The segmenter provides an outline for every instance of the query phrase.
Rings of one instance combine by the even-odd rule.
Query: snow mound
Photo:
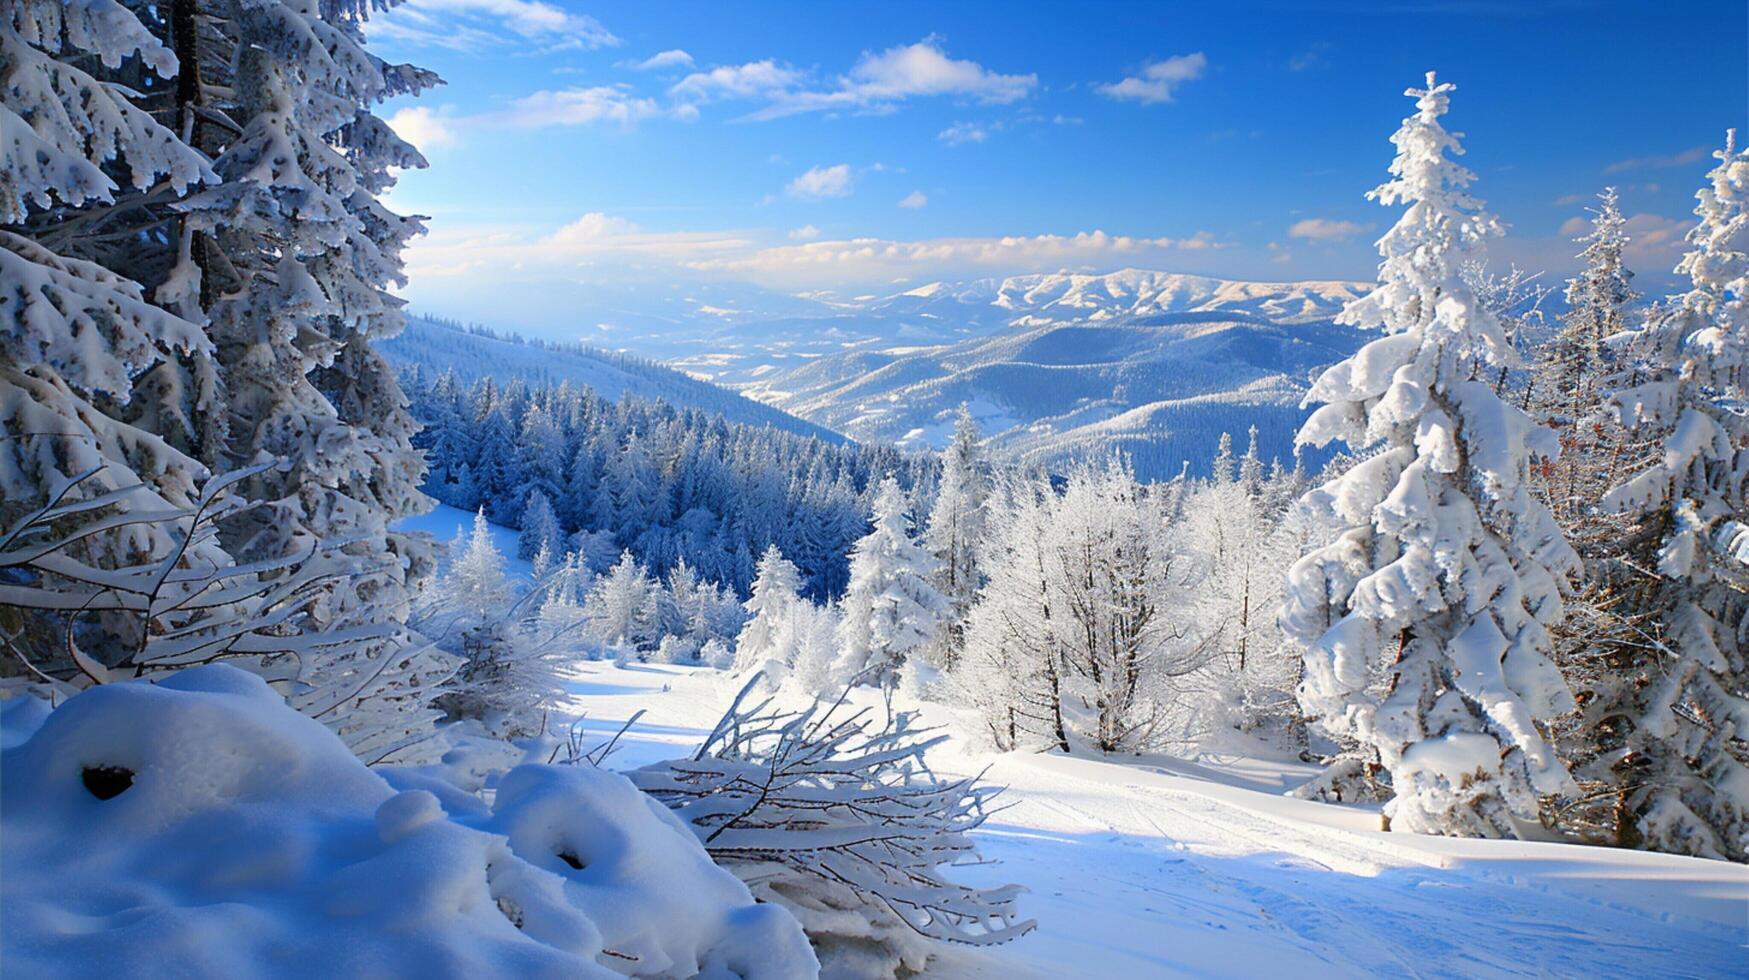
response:
[[[364,766],[322,725],[291,710],[259,678],[223,664],[182,672],[156,684],[140,682],[95,687],[48,714],[30,738],[0,754],[1,961],[17,976],[134,975],[175,967],[185,976],[692,976],[759,980],[814,975],[818,967],[797,922],[780,908],[758,905],[734,876],[712,864],[692,834],[619,775],[589,768],[524,766],[505,777],[494,809],[447,813],[437,796],[420,788],[399,792]]]

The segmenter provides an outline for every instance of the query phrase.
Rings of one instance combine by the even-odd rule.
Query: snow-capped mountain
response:
[[[1262,455],[1291,459],[1293,434],[1304,415],[1298,404],[1314,371],[1353,352],[1363,340],[1359,331],[1323,320],[1275,323],[1249,313],[1183,312],[1019,326],[999,334],[939,346],[860,345],[763,378],[743,388],[750,396],[858,439],[879,439],[913,446],[944,445],[956,407],[967,403],[995,447],[1047,465],[1077,453],[1115,448],[1133,455],[1139,474],[1155,479],[1173,476],[1187,459],[1194,472],[1205,468],[1223,431],[1231,431],[1242,449],[1247,427],[1257,424]],[[1217,285],[1204,294],[1203,302],[1226,302],[1221,291]]]
[[[750,308],[681,343],[671,333],[648,352],[695,374],[735,386],[768,382],[774,374],[799,369],[810,360],[867,344],[940,345],[1016,330],[1056,324],[1117,322],[1179,314],[1214,314],[1284,323],[1301,323],[1332,319],[1345,303],[1367,290],[1368,284],[1342,281],[1252,282],[1149,270],[1127,269],[1105,274],[1057,273],[932,282],[887,295],[847,297],[813,294],[800,299],[820,304],[816,312],[794,311],[762,318]]]
[[[1347,302],[1362,293],[1370,284],[1337,281],[1251,282],[1148,270],[1126,269],[1107,274],[1054,273],[1013,276],[956,283],[935,282],[868,304],[878,312],[954,318],[998,319],[1014,326],[1078,320],[1095,321],[1186,312],[1220,312],[1255,315],[1275,320],[1329,319]]]

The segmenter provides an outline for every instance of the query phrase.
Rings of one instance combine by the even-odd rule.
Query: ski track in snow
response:
[[[1723,863],[1558,844],[1459,841],[1379,833],[1374,811],[1284,799],[1268,780],[1183,762],[1151,767],[1056,755],[973,755],[950,746],[931,763],[944,773],[972,772],[989,765],[989,781],[1009,786],[1001,809],[977,835],[988,863],[959,869],[957,876],[973,884],[1024,883],[1023,913],[1040,921],[1036,933],[997,949],[947,948],[927,975],[948,978],[1223,976],[1401,976],[1431,978],[1487,976],[1749,976],[1749,869]],[[572,705],[590,736],[607,737],[639,707],[648,710],[608,763],[622,769],[684,754],[698,743],[732,695],[731,683],[707,670],[586,662],[577,668]],[[924,706],[925,720],[945,721],[943,708]]]

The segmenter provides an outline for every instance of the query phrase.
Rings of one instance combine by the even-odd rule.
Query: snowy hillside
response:
[[[1027,882],[1020,911],[1040,922],[1035,934],[991,950],[945,949],[928,974],[944,978],[1033,978],[1207,975],[1428,976],[1729,976],[1740,972],[1749,871],[1730,863],[1617,849],[1380,833],[1377,806],[1336,806],[1283,798],[1282,792],[1310,777],[1312,767],[1234,752],[1192,762],[1156,757],[1102,759],[1031,753],[976,755],[955,739],[932,753],[931,764],[944,773],[988,771],[1008,806],[974,835],[991,864],[961,871],[973,883]],[[646,709],[609,763],[622,771],[683,754],[703,738],[733,691],[733,685],[707,669],[579,663],[570,683],[569,711],[583,715],[590,739],[610,737],[633,712]],[[921,709],[925,724],[957,720],[940,704],[900,702]]]
[[[1280,323],[1244,314],[1180,313],[1102,323],[1084,321],[1033,326],[954,344],[922,348],[867,344],[759,380],[745,389],[751,396],[857,438],[939,447],[945,442],[956,407],[966,402],[995,446],[1034,461],[1052,463],[1084,451],[1116,446],[1133,455],[1139,474],[1156,479],[1176,474],[1185,459],[1200,473],[1225,430],[1242,439],[1247,426],[1257,424],[1263,459],[1292,457],[1292,435],[1305,414],[1297,407],[1312,371],[1351,354],[1361,341],[1360,332],[1323,321]]]
[[[836,433],[658,363],[579,345],[544,345],[526,342],[522,338],[469,329],[428,317],[409,317],[403,333],[381,344],[382,354],[399,367],[433,375],[452,369],[464,386],[487,375],[501,382],[517,377],[531,385],[570,383],[589,387],[604,399],[616,401],[626,394],[721,415],[729,422],[770,427],[842,443],[843,438]]]

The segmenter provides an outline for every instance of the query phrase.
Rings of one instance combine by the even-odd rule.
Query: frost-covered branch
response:
[[[879,724],[870,709],[847,710],[844,699],[795,711],[776,710],[770,700],[746,703],[758,678],[749,682],[693,757],[657,764],[629,774],[638,786],[675,810],[703,841],[713,857],[744,878],[757,894],[792,908],[819,944],[845,940],[843,913],[885,910],[899,920],[893,924],[881,916],[859,926],[863,938],[882,937],[890,952],[910,964],[921,951],[891,927],[899,924],[930,939],[991,946],[1025,935],[1036,923],[1019,919],[1015,904],[1020,886],[980,889],[949,880],[942,869],[976,857],[969,833],[984,822],[997,791],[973,778],[943,779],[926,768],[923,754],[946,738],[911,728],[908,715],[891,713]]]

